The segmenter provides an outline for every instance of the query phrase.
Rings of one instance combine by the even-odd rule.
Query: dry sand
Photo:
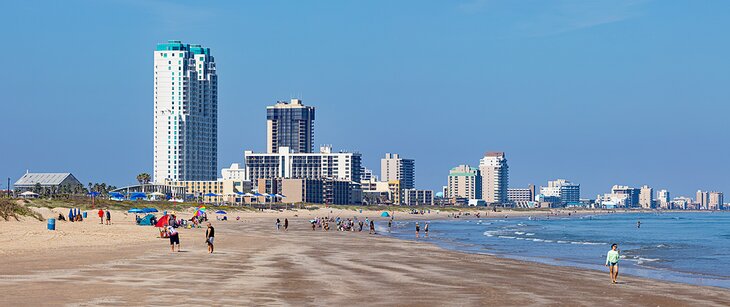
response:
[[[619,285],[610,285],[607,273],[554,266],[448,251],[423,242],[404,241],[365,233],[311,231],[307,219],[328,214],[330,209],[314,211],[252,213],[230,213],[231,221],[212,221],[216,229],[216,253],[207,255],[203,229],[184,229],[180,231],[183,252],[171,253],[166,239],[158,239],[156,228],[133,226],[133,215],[113,212],[114,226],[99,225],[95,215],[83,223],[59,223],[57,232],[45,231],[45,223],[36,221],[0,222],[0,241],[3,263],[0,267],[0,301],[4,306],[27,305],[249,305],[393,305],[432,306],[493,305],[497,306],[558,305],[730,306],[730,291],[718,288],[694,286],[621,276]],[[290,219],[290,231],[275,232],[273,220],[277,217]],[[354,211],[339,212],[343,217],[353,215]],[[375,216],[376,212],[364,212],[361,216]],[[397,214],[398,219],[413,217],[405,214]],[[429,220],[441,215],[433,212]],[[43,215],[58,215],[48,210]]]

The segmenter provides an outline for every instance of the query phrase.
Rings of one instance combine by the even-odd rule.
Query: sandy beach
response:
[[[339,212],[322,209],[279,212],[228,212],[229,221],[217,221],[212,214],[211,221],[216,228],[216,253],[207,254],[203,229],[181,229],[182,252],[170,252],[168,240],[157,238],[157,228],[134,226],[134,215],[112,212],[113,225],[100,225],[95,215],[81,223],[60,222],[55,232],[45,230],[45,222],[26,220],[18,222],[0,222],[0,250],[4,265],[0,266],[0,300],[5,305],[63,305],[76,306],[99,305],[313,305],[452,306],[599,305],[684,306],[730,306],[730,292],[726,289],[695,286],[622,276],[618,285],[611,285],[606,272],[559,267],[445,250],[423,241],[404,241],[364,232],[312,231],[308,221],[311,217],[329,215],[372,217],[379,212]],[[277,217],[290,219],[290,231],[275,231],[274,221]],[[48,209],[38,209],[46,217],[58,214]],[[443,218],[440,213],[431,212],[429,219]],[[418,218],[405,214],[397,214],[397,219]]]

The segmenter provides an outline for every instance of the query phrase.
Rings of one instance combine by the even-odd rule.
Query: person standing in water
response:
[[[388,224],[388,232],[391,232],[392,222],[393,220],[391,219],[393,218],[389,219]]]
[[[610,276],[611,276],[612,283],[616,284],[618,275],[618,262],[620,258],[619,251],[615,243],[611,245],[611,250],[607,252],[606,262],[605,266],[609,267]]]
[[[279,218],[277,218],[276,221],[276,230],[279,231],[280,229],[280,227],[281,223]]]
[[[640,228],[641,226],[641,222],[639,221],[641,220],[637,221],[637,228]]]
[[[415,226],[416,238],[419,238],[420,234],[420,226],[418,222],[416,222]]]
[[[426,222],[424,228],[425,237],[427,238],[429,234],[429,224],[430,223]]]

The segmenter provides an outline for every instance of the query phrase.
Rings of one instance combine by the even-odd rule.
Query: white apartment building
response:
[[[277,153],[255,153],[251,151],[244,151],[244,167],[246,172],[247,180],[254,182],[262,178],[268,179],[277,178],[316,179],[331,179],[354,182],[360,182],[361,158],[360,153],[344,152],[332,152],[331,147],[322,146],[319,153],[292,153],[288,147],[280,147]]]
[[[210,49],[192,44],[184,44],[180,41],[171,40],[157,45],[154,55],[154,160],[153,182],[161,183],[167,180],[179,181],[202,180],[216,180],[217,166],[217,77],[214,59],[210,54]]]
[[[237,180],[242,181],[246,180],[246,175],[245,168],[241,168],[240,164],[238,163],[232,163],[230,167],[228,168],[223,168],[221,171],[222,179],[225,180]]]
[[[666,189],[662,189],[657,192],[657,199],[656,197],[657,204],[660,208],[665,209],[670,209],[671,207],[671,202],[670,193]]]
[[[399,180],[402,189],[411,189],[415,188],[415,160],[411,159],[402,158],[397,154],[386,153],[384,158],[381,159],[381,180],[386,181]]]
[[[450,198],[461,197],[469,199],[481,199],[482,195],[482,190],[481,175],[479,169],[466,165],[460,165],[451,169],[448,176],[448,184],[446,187],[445,197]]]
[[[508,201],[508,195],[507,191],[508,187],[508,167],[506,158],[504,152],[487,152],[483,158],[480,161],[479,169],[481,173],[482,181],[482,198],[488,203],[506,204]]]
[[[580,202],[580,185],[569,181],[564,179],[558,179],[556,180],[548,181],[548,187],[540,187],[540,194],[549,197],[555,197],[559,198],[562,204],[576,204]]]

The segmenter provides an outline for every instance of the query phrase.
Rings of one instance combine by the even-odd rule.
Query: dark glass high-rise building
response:
[[[315,108],[310,106],[304,106],[301,100],[297,99],[292,99],[289,103],[282,101],[277,102],[274,106],[267,106],[267,149],[268,153],[278,153],[279,147],[289,147],[291,153],[309,153],[313,152]]]

